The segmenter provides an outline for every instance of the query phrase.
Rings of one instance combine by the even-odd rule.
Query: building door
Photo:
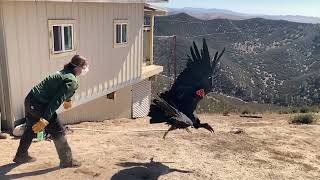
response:
[[[133,98],[132,105],[132,117],[135,118],[145,117],[148,115],[151,102],[151,81],[147,80],[145,80],[143,81],[138,83],[134,85],[133,84],[132,95],[132,100]]]

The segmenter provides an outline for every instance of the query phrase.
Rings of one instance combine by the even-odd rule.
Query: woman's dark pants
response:
[[[30,157],[28,154],[28,150],[32,142],[32,139],[37,135],[32,131],[32,126],[39,121],[43,114],[47,106],[39,102],[34,98],[32,94],[29,93],[25,100],[25,114],[27,127],[24,133],[21,138],[19,146],[17,151],[16,156],[14,161],[19,161],[19,158],[21,159]],[[49,123],[47,127],[45,127],[45,131],[50,134],[53,140],[60,159],[60,166],[72,164],[72,155],[71,150],[65,137],[65,129],[64,127],[58,118],[55,112],[51,119],[48,119]],[[22,162],[24,160],[20,160]]]

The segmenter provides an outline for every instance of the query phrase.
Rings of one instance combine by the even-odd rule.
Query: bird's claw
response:
[[[203,126],[203,128],[204,128],[211,132],[212,133],[214,133],[214,129],[208,124],[206,122]]]
[[[187,127],[186,130],[188,133],[192,133]]]

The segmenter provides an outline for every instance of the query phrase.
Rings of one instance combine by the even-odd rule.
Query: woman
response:
[[[75,167],[79,167],[81,163],[72,158],[72,154],[71,149],[65,137],[64,127],[57,116],[56,111],[63,102],[65,110],[71,107],[71,102],[70,98],[74,95],[75,91],[78,87],[78,81],[76,76],[85,75],[89,70],[88,61],[83,56],[75,55],[68,64],[65,65],[63,70],[60,71],[47,77],[30,91],[25,100],[25,114],[27,127],[21,138],[19,146],[15,158],[12,160],[17,163],[24,163],[36,161],[36,159],[28,155],[28,150],[35,135],[39,132],[45,129],[51,136],[54,142],[60,161],[60,168]]]

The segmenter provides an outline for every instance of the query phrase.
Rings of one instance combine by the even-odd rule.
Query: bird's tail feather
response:
[[[179,112],[173,107],[171,105],[161,98],[157,96],[153,101],[150,107],[150,110],[148,116],[151,116],[150,123],[161,123],[170,121],[171,118],[175,116],[179,116]]]
[[[150,122],[151,124],[156,123],[163,123],[167,121],[167,117],[165,116],[165,112],[155,104],[153,104],[155,103],[151,104],[150,109],[148,116],[150,117]]]

